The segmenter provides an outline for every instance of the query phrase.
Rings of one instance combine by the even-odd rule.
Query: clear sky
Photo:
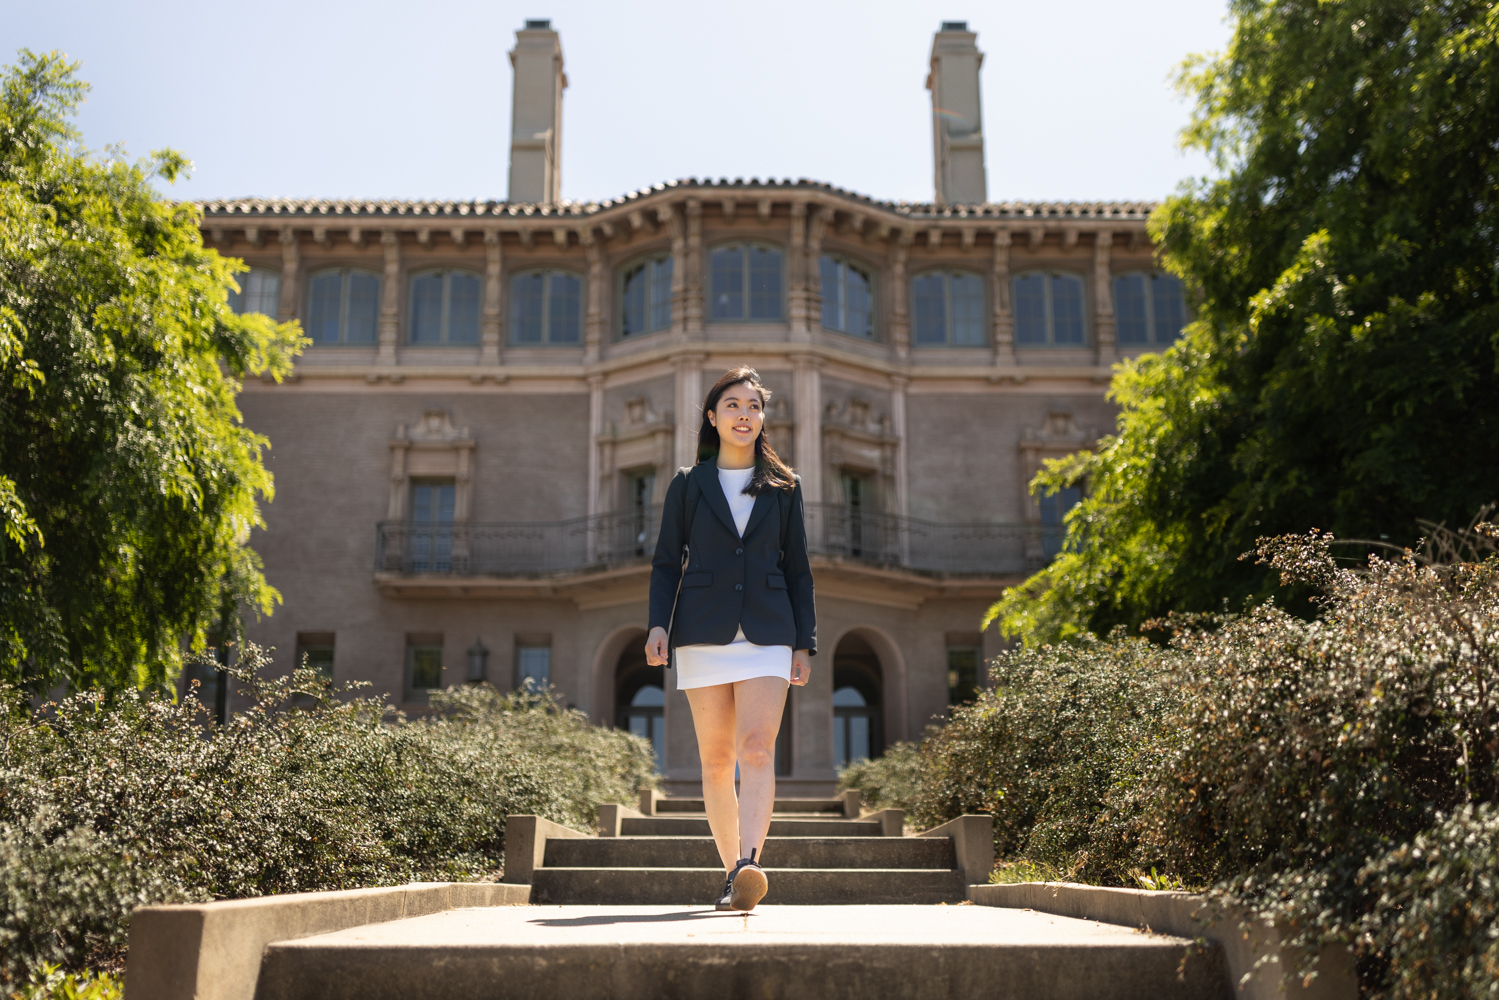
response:
[[[1222,0],[867,0],[756,0],[750,3],[602,0],[259,1],[250,5],[178,0],[0,0],[0,50],[9,64],[18,48],[65,51],[93,87],[78,121],[88,145],[123,144],[131,158],[170,145],[196,162],[193,178],[174,187],[176,197],[295,197],[504,198],[507,186],[511,72],[506,54],[525,18],[550,17],[561,36],[568,82],[563,115],[563,196],[597,200],[677,177],[809,177],[880,198],[921,201],[932,198],[930,103],[924,83],[933,34],[942,20],[967,20],[984,54],[982,94],[990,200],[1159,199],[1207,163],[1178,149],[1177,136],[1189,113],[1169,82],[1175,67],[1187,54],[1221,49],[1229,38]]]

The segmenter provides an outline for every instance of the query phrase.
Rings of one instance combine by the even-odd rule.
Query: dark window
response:
[[[981,650],[976,647],[949,647],[947,651],[948,679],[948,705],[957,705],[973,701],[977,697],[980,680],[980,667],[982,660]]]
[[[530,687],[535,690],[545,691],[550,683],[551,645],[529,644],[519,644],[516,650],[516,688]]]
[[[844,513],[846,554],[855,557],[862,556],[866,547],[866,535],[873,526],[869,521],[870,510],[872,506],[871,483],[868,476],[844,471],[841,478],[845,509]]]
[[[414,702],[425,702],[430,691],[442,687],[443,648],[440,636],[408,636],[406,681],[406,700]]]
[[[621,287],[621,316],[620,337],[626,338],[667,329],[671,322],[671,304],[673,261],[668,255],[635,264],[624,272]]]
[[[1086,343],[1085,302],[1082,279],[1072,273],[1032,272],[1015,276],[1012,283],[1015,321],[1016,344],[1040,346],[1078,346]]]
[[[334,635],[330,633],[299,633],[297,639],[297,665],[317,672],[326,684],[331,686],[334,678]]]
[[[280,272],[259,268],[251,268],[249,272],[237,275],[236,280],[240,287],[240,292],[231,292],[228,300],[231,308],[236,314],[259,313],[275,318],[279,313]]]
[[[711,319],[727,321],[779,321],[782,317],[782,255],[781,250],[745,244],[735,244],[714,249],[710,255]]]
[[[413,481],[411,488],[410,564],[413,572],[450,572],[452,568],[453,528],[455,501],[455,486],[452,480]]]
[[[872,284],[867,272],[862,268],[841,258],[825,255],[820,260],[820,278],[822,301],[822,324],[824,328],[866,338],[873,337],[873,307]]]
[[[881,670],[878,659],[867,642],[856,634],[843,637],[834,653],[832,682],[833,690],[833,729],[835,766],[842,767],[855,760],[878,757],[884,750]]]
[[[1187,319],[1182,284],[1174,276],[1162,273],[1147,274],[1135,273],[1115,277],[1114,284],[1117,340],[1120,345],[1171,344],[1177,339]]]
[[[581,338],[581,278],[566,271],[532,271],[516,275],[511,279],[510,314],[510,341],[518,345],[571,345],[579,343]]]
[[[376,342],[382,278],[374,273],[351,269],[319,271],[310,276],[307,334],[315,344],[370,344]]]
[[[480,311],[482,281],[478,275],[461,271],[431,271],[414,276],[411,283],[411,313],[410,342],[414,344],[476,344],[479,339]]]
[[[1044,494],[1039,498],[1042,529],[1042,543],[1044,555],[1048,559],[1055,557],[1062,549],[1065,536],[1065,516],[1081,499],[1081,487],[1072,486],[1050,493]]]
[[[642,652],[628,651],[621,657],[616,669],[615,714],[615,727],[642,737],[652,744],[658,773],[663,770],[665,745],[664,718],[665,690],[664,668],[648,666]]]
[[[915,334],[916,343],[922,345],[981,346],[986,343],[985,302],[983,279],[975,273],[936,271],[917,275],[912,282]]]

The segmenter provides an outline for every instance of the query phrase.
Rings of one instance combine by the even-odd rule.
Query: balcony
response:
[[[654,550],[661,508],[654,505],[559,521],[425,525],[383,521],[376,526],[375,582],[394,597],[444,592],[464,597],[508,593],[514,596],[559,596],[626,581],[639,586]],[[1012,583],[1043,565],[1060,546],[1061,528],[1053,525],[934,522],[835,504],[806,504],[809,552],[820,577],[828,569],[888,580],[942,579],[960,585]]]

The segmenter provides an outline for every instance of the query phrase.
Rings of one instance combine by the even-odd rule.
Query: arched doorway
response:
[[[833,734],[835,767],[842,767],[856,760],[881,756],[884,749],[884,683],[879,658],[868,642],[856,633],[849,633],[839,642],[833,657]]]
[[[627,649],[618,659],[615,673],[614,700],[615,711],[614,720],[616,727],[647,739],[654,748],[658,774],[664,771],[665,736],[664,717],[665,699],[664,668],[647,664],[643,650]]]

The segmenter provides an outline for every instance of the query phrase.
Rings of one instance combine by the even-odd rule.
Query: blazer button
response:
[[[743,555],[743,548],[736,548],[735,554],[736,556]]]
[[[743,591],[743,583],[736,583],[735,588],[736,591]]]

